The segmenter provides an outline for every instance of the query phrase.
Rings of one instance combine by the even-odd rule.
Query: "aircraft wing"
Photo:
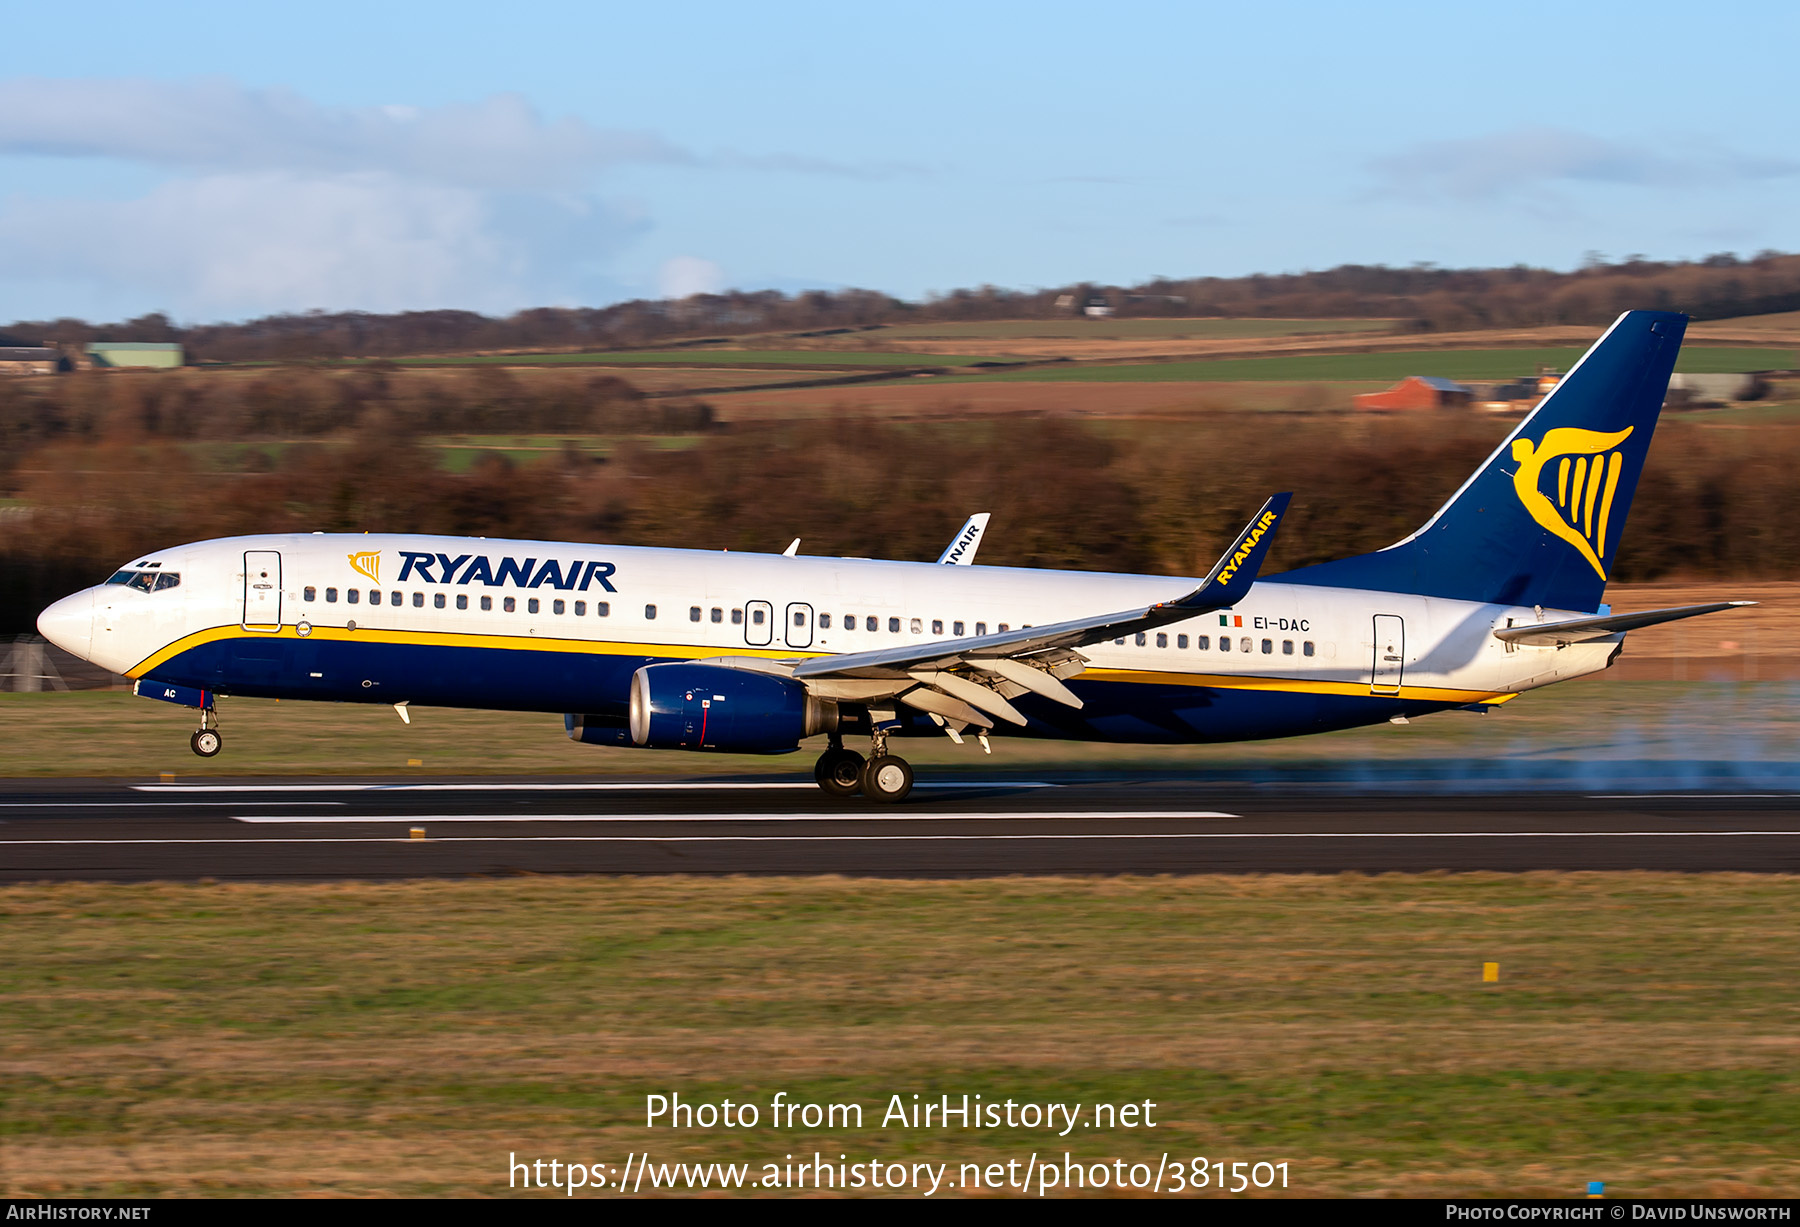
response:
[[[991,517],[991,513],[983,512],[971,516],[936,561],[940,564],[951,565],[972,565],[983,535]]]
[[[1535,646],[1558,646],[1604,638],[1611,635],[1648,626],[1757,604],[1752,601],[1730,601],[1639,612],[1632,614],[1572,619],[1551,623],[1535,623],[1496,629],[1494,635],[1505,642]]]
[[[1087,663],[1079,648],[1164,626],[1236,604],[1249,592],[1292,495],[1283,492],[1270,498],[1215,565],[1199,587],[1177,599],[1143,607],[985,635],[813,658],[800,662],[791,674],[820,696],[865,702],[891,697],[965,725],[993,726],[983,712],[1023,725],[1024,719],[1007,700],[1030,691],[1077,708],[1082,704],[1060,681],[1079,673]]]

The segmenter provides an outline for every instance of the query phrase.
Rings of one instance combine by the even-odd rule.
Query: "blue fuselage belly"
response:
[[[157,681],[241,696],[556,713],[581,712],[625,719],[632,675],[643,666],[681,657],[326,640],[233,638],[189,648],[153,671]],[[1023,729],[1002,722],[994,732],[1073,740],[1162,744],[1251,740],[1336,730],[1444,709],[1448,704],[1380,696],[1074,678],[1069,685],[1085,703],[1080,711],[1029,695],[1014,701],[1030,723]],[[937,735],[939,730],[924,715],[903,706],[897,711],[908,732]]]

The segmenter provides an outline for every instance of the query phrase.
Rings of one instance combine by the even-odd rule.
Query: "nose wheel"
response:
[[[222,738],[217,730],[208,728],[195,731],[190,740],[191,748],[196,755],[206,758],[216,756],[222,748]]]

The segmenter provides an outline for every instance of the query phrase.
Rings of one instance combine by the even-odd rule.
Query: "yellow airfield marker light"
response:
[[[421,767],[423,764],[422,759],[413,758],[407,760],[407,767]]]
[[[1499,981],[1499,964],[1495,962],[1484,962],[1482,966],[1482,981],[1488,983],[1494,983]]]
[[[413,827],[408,830],[411,840],[424,840],[426,836],[425,828],[421,827]]]

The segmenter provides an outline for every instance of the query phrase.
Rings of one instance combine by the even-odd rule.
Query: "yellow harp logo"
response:
[[[378,584],[380,582],[379,575],[380,551],[364,551],[348,554],[348,560],[353,568]]]
[[[1606,547],[1610,511],[1623,467],[1623,455],[1615,448],[1632,434],[1633,427],[1608,434],[1579,428],[1550,429],[1537,444],[1527,439],[1514,440],[1511,451],[1520,466],[1514,477],[1515,490],[1523,506],[1540,526],[1572,545],[1604,581],[1607,575],[1601,561]],[[1550,461],[1556,461],[1553,471],[1554,497],[1541,487]]]

